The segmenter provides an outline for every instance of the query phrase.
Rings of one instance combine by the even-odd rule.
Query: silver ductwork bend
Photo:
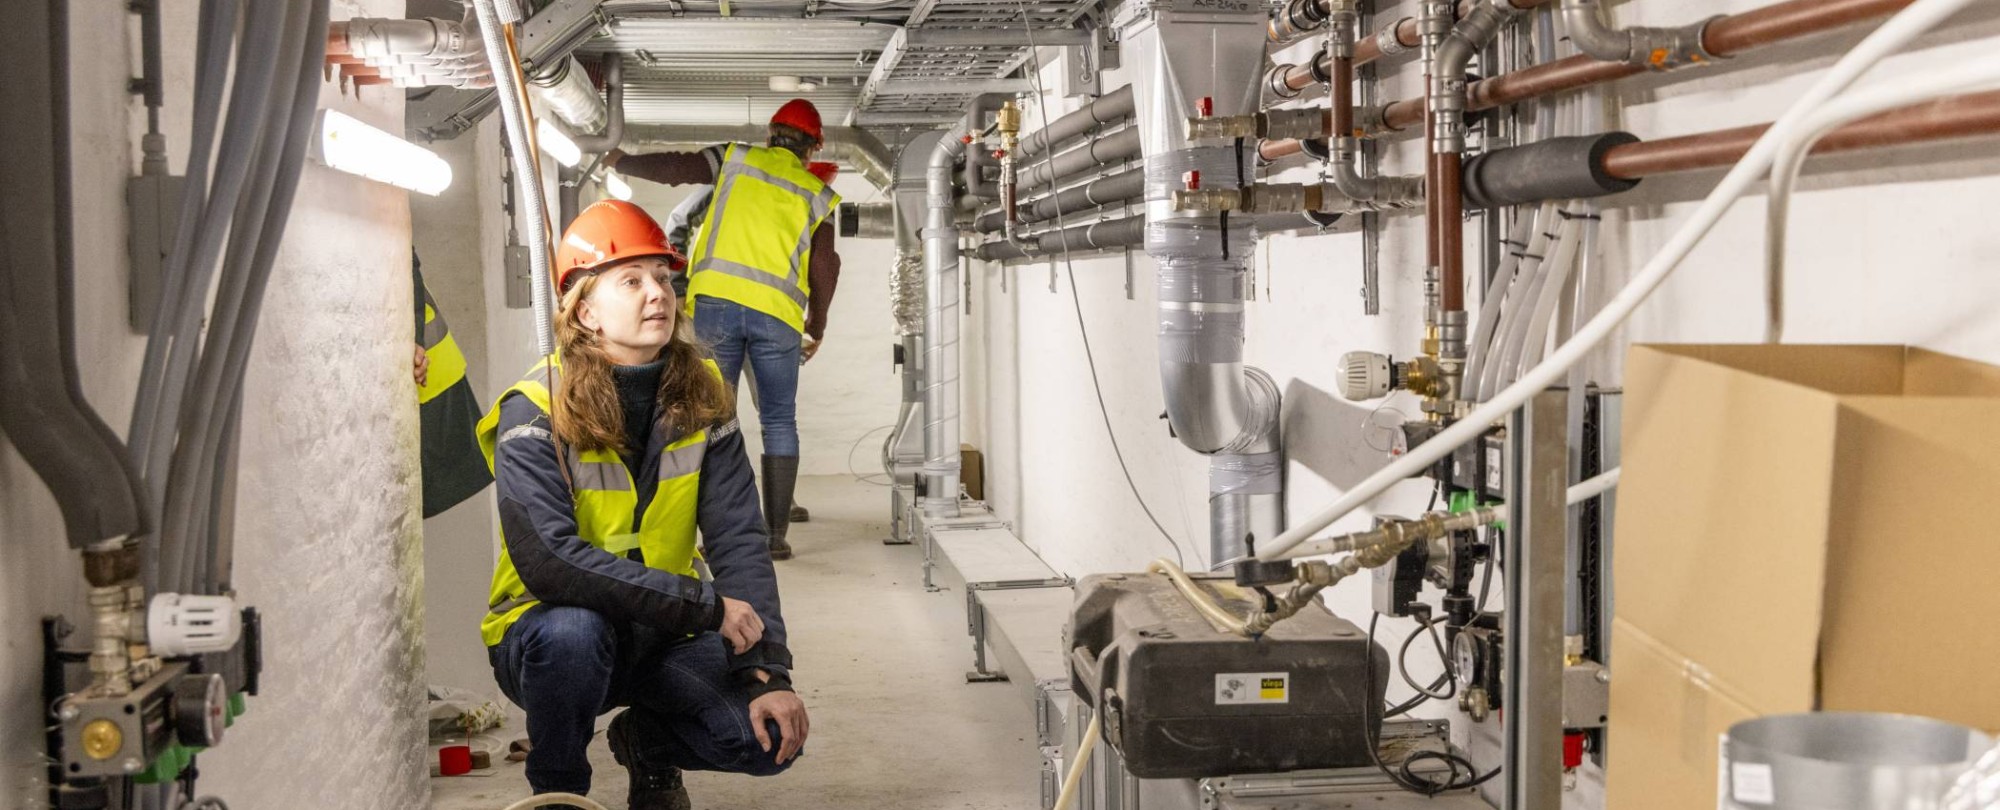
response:
[[[965,128],[961,125],[947,132],[932,151],[927,169],[926,224],[921,233],[924,247],[926,318],[924,331],[923,374],[925,442],[922,506],[926,516],[956,517],[960,482],[958,375],[958,315],[959,232],[955,224],[956,212],[953,173],[965,150]]]
[[[701,125],[646,125],[626,127],[623,140],[625,151],[644,150],[691,151],[722,143],[764,143],[769,137],[768,128],[762,125],[727,126]],[[838,163],[852,170],[882,191],[891,190],[895,182],[891,152],[874,134],[857,127],[825,127],[819,159]]]
[[[1257,238],[1251,217],[1174,210],[1170,197],[1194,175],[1205,189],[1235,189],[1254,184],[1256,151],[1242,144],[1190,142],[1186,133],[1198,99],[1206,99],[1217,116],[1255,113],[1259,107],[1266,18],[1254,8],[1244,13],[1179,17],[1172,11],[1156,12],[1150,21],[1155,32],[1137,91],[1146,180],[1147,224],[1144,245],[1157,264],[1159,363],[1168,420],[1175,435],[1190,449],[1211,456],[1211,563],[1242,555],[1246,535],[1267,538],[1282,530],[1282,443],[1279,431],[1280,392],[1267,374],[1243,364],[1248,267]]]
[[[585,153],[603,153],[615,148],[622,143],[626,120],[624,104],[623,60],[618,54],[610,54],[603,63],[603,76],[606,98],[600,102],[594,90],[589,91],[591,100],[600,103],[605,112],[602,132],[594,135],[579,135],[572,140]],[[581,65],[572,58],[571,62],[573,71],[581,71]],[[585,87],[590,88],[587,76],[583,82]],[[588,127],[584,131],[596,128]]]

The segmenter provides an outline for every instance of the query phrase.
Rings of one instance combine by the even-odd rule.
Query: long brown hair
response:
[[[580,305],[600,280],[594,272],[575,283],[563,296],[555,328],[561,359],[561,380],[552,402],[551,424],[558,439],[579,450],[626,450],[623,414],[611,372],[613,362],[603,347],[601,337],[580,322]],[[679,311],[670,343],[661,352],[666,361],[659,387],[656,416],[673,431],[686,432],[726,420],[734,411],[733,396],[728,386],[702,362],[710,355],[693,330],[692,320],[685,311]]]

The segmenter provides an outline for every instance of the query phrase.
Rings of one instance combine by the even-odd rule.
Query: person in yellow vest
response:
[[[690,806],[680,773],[697,769],[771,776],[788,768],[809,735],[807,712],[790,685],[791,658],[758,495],[726,384],[702,348],[670,287],[672,250],[657,223],[632,203],[604,200],[582,211],[564,235],[555,260],[561,305],[555,325],[559,348],[508,389],[478,425],[479,442],[494,472],[503,545],[481,629],[500,688],[527,713],[527,777],[535,793],[587,793],[592,775],[586,752],[597,716],[618,707],[630,707],[611,722],[608,737],[615,759],[628,769],[634,810],[684,810]]]
[[[687,304],[700,337],[711,346],[725,379],[734,384],[747,362],[759,396],[757,405],[764,446],[762,462],[763,502],[774,559],[791,558],[788,532],[799,465],[796,397],[800,365],[818,351],[839,269],[832,216],[840,197],[807,167],[824,137],[819,113],[810,102],[798,98],[783,104],[770,121],[767,145],[729,144],[693,153],[607,154],[605,161],[627,176],[668,184],[714,184],[707,214],[693,237]]]
[[[467,374],[467,362],[421,275],[420,262],[413,251],[412,261],[416,308],[416,347],[413,368],[419,403],[423,518],[434,517],[476,494],[493,481],[486,464],[481,461],[474,431],[481,410]]]

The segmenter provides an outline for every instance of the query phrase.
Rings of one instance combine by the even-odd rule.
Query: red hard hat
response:
[[[556,289],[560,292],[565,290],[576,273],[597,270],[615,262],[642,257],[657,256],[665,259],[677,270],[685,265],[685,258],[669,244],[665,234],[656,221],[637,205],[620,200],[604,200],[591,205],[580,212],[564,234],[555,254]]]
[[[830,185],[838,174],[838,165],[834,163],[821,161],[814,161],[807,164],[806,170],[824,183]]]
[[[770,121],[772,125],[783,124],[799,130],[809,135],[816,141],[823,140],[823,132],[820,114],[812,103],[803,99],[794,99],[787,102],[779,108]]]

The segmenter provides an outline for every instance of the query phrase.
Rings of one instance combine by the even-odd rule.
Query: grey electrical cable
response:
[[[171,477],[166,471],[175,448],[198,345],[202,317],[229,223],[249,182],[259,142],[268,118],[280,42],[283,38],[286,4],[251,3],[242,23],[244,43],[232,74],[227,123],[224,127],[211,194],[182,278],[178,299],[163,304],[159,318],[175,318],[161,379],[163,389],[146,450],[150,488],[165,504]],[[175,534],[175,523],[163,517],[158,535],[160,542],[157,575],[178,577],[177,572],[186,570],[185,534]]]
[[[296,88],[291,99],[291,117],[279,157],[277,182],[264,216],[263,237],[251,262],[251,281],[240,317],[242,333],[224,358],[224,389],[229,408],[219,420],[208,464],[212,472],[211,493],[215,503],[226,506],[226,483],[234,466],[231,462],[238,432],[248,363],[267,288],[275,268],[278,249],[290,217],[307,152],[311,142],[330,0],[311,0],[304,26],[304,40],[300,48]],[[212,531],[206,532],[209,562],[196,581],[201,593],[213,593],[228,577],[233,554],[233,539],[226,530],[228,514],[218,508],[213,517]]]
[[[1468,361],[1463,378],[1466,387],[1462,397],[1469,401],[1479,401],[1480,382],[1484,367],[1492,350],[1491,343],[1506,295],[1518,271],[1523,253],[1535,228],[1535,215],[1522,206],[1517,209],[1514,224],[1506,242],[1507,252],[1492,280],[1484,292],[1472,339],[1468,345]]]
[[[283,221],[271,221],[271,213],[289,214],[289,201],[273,199],[283,167],[283,155],[296,137],[294,126],[310,126],[310,112],[301,120],[295,101],[301,89],[297,66],[279,59],[270,66],[277,80],[267,102],[272,118],[261,131],[249,181],[233,218],[192,388],[182,409],[178,443],[171,458],[165,529],[178,545],[197,545],[198,551],[181,550],[181,568],[168,583],[174,592],[195,593],[214,554],[214,538],[203,530],[213,519],[204,512],[213,504],[222,437],[236,395],[240,394],[240,374],[231,374],[231,358],[246,355],[262,289],[272,263],[256,261],[268,246],[275,248],[274,230],[282,231]],[[312,12],[310,7],[286,4],[279,54],[306,54]],[[319,65],[310,66],[317,78]]]
[[[507,141],[511,143],[517,189],[522,198],[529,221],[528,243],[532,280],[532,296],[538,356],[554,355],[552,286],[550,275],[548,208],[542,194],[543,180],[536,171],[528,133],[528,111],[522,107],[516,66],[510,62],[494,0],[472,0],[493,75]]]
[[[1075,278],[1073,262],[1061,202],[1055,202],[1054,226],[1059,235],[1064,263],[1085,356],[1090,373],[1094,392],[1112,449],[1128,486],[1140,508],[1175,552],[1180,565],[1186,566],[1185,553],[1180,544],[1164,527],[1140,492],[1125,460],[1109,415],[1081,307],[1081,296]],[[1025,0],[1021,0],[1020,6],[1031,55],[1031,68],[1028,73],[1037,95],[1037,111],[1041,116],[1044,130],[1049,124],[1046,108],[1041,100],[1046,98],[1039,76],[1041,65],[1039,51],[1034,45],[1032,27]]]

